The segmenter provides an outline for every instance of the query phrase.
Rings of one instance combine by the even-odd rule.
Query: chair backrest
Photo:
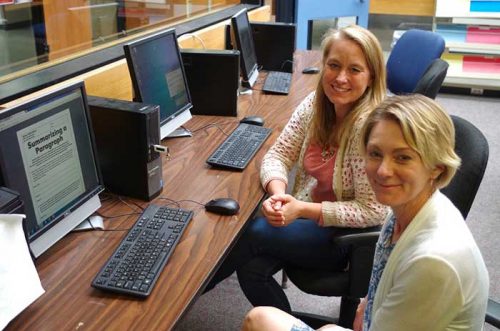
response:
[[[394,94],[399,94],[412,93],[420,79],[433,60],[439,58],[443,52],[445,47],[445,42],[442,36],[433,32],[415,29],[412,29],[405,32],[399,39],[394,46],[389,56],[386,67],[387,69],[387,88]]]
[[[441,190],[455,205],[460,211],[465,219],[469,212],[485,172],[489,156],[489,145],[483,133],[471,123],[464,119],[457,116],[451,115],[455,128],[455,151],[462,160],[462,164],[449,185]]]
[[[439,58],[433,60],[418,82],[413,92],[414,93],[418,93],[426,96],[430,98],[435,99],[439,91],[446,76],[449,65],[447,62]]]

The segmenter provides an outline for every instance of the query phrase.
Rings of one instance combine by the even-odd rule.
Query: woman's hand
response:
[[[312,203],[300,201],[288,194],[274,194],[263,202],[262,211],[270,224],[274,226],[286,226],[298,218],[305,218],[317,221],[321,215],[321,203]]]
[[[363,325],[364,314],[366,306],[366,302],[367,302],[366,298],[362,298],[357,308],[355,318],[353,324],[353,331],[362,331]]]
[[[274,195],[264,201],[262,205],[262,212],[270,224],[278,226],[282,226],[283,224],[284,218],[282,210],[282,203],[280,200],[276,200]]]
[[[265,215],[269,223],[274,226],[285,226],[289,224],[301,216],[302,205],[303,203],[292,196],[288,194],[275,194],[270,197],[264,201],[262,209],[263,214]]]

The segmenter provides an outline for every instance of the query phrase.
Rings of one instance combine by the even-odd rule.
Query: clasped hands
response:
[[[292,196],[284,193],[276,194],[271,196],[264,201],[262,205],[262,212],[267,219],[270,224],[274,226],[279,227],[286,226],[292,222],[296,219],[300,217],[300,211],[302,207],[302,202],[296,199]]]

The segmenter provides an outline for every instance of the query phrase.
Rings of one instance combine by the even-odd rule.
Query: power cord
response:
[[[220,131],[226,136],[230,135],[227,133],[219,126],[222,124],[231,124],[234,122],[228,122],[226,123],[212,123],[208,124],[196,129],[191,130],[192,133],[195,133],[202,130],[205,130],[211,127],[215,127]]]
[[[186,36],[191,37],[199,41],[199,42],[202,46],[203,49],[207,49],[206,48],[204,41],[198,36],[194,34],[190,33],[186,33],[182,35]]]
[[[123,217],[127,216],[140,215],[146,209],[133,201],[128,202],[118,195],[114,195],[110,193],[107,194],[111,196],[107,198],[108,200],[112,197],[122,203],[126,205],[133,210],[135,210],[134,206],[142,210],[139,212],[135,212],[116,215],[105,215],[100,212],[96,211],[95,214],[105,219],[111,219]],[[180,205],[182,203],[188,202],[197,204],[203,207],[206,205],[198,201],[189,199],[177,200],[172,199],[164,196],[161,196],[157,199],[166,200],[170,203],[165,204],[166,206],[170,205],[174,205],[178,208],[181,208]],[[90,226],[94,230],[100,230],[104,232],[116,232],[129,231],[131,228],[107,229],[102,229],[95,228],[88,218],[87,220]]]

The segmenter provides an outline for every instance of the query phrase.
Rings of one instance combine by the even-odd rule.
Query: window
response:
[[[177,35],[192,31],[230,17],[237,6],[255,7],[260,1],[220,0],[55,0],[50,1],[34,0],[14,0],[12,4],[0,5],[0,82],[0,100],[5,102],[20,95],[19,90],[30,91],[73,76],[123,57],[122,44],[154,28],[176,26]],[[49,69],[51,74],[40,75],[40,72]],[[23,81],[23,77],[30,75],[36,76]],[[231,12],[223,14],[227,9]]]

